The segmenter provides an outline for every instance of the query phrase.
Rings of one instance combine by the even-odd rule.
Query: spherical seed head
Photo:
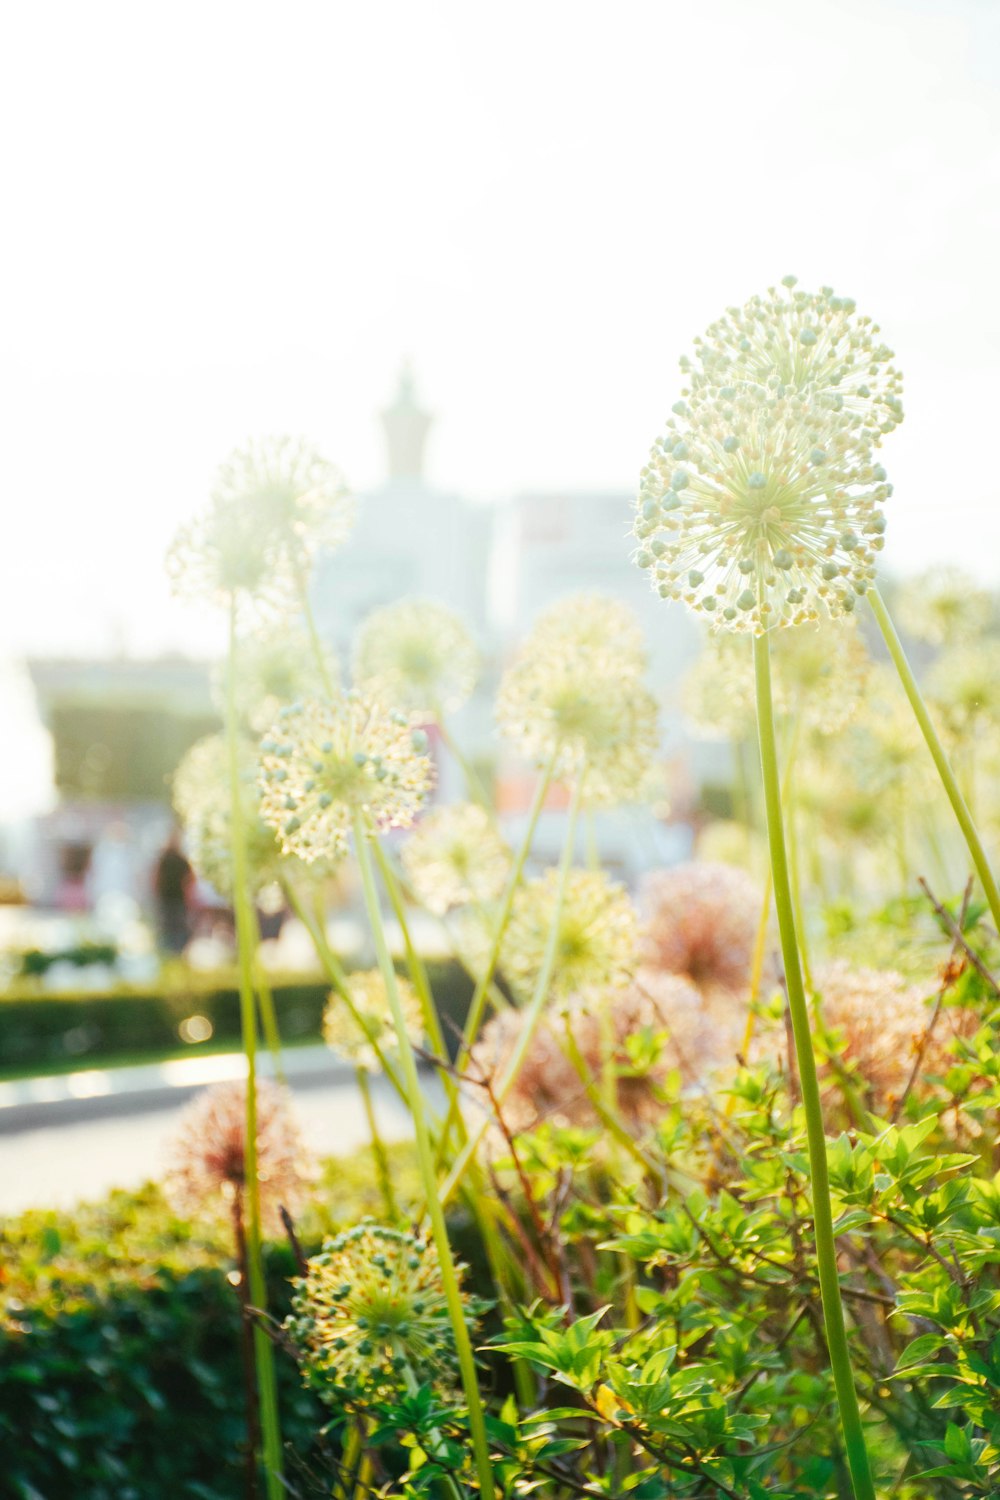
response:
[[[571,870],[558,920],[556,955],[548,992],[551,1000],[564,1000],[574,993],[582,996],[627,983],[635,964],[639,939],[638,917],[626,891],[599,872]],[[547,870],[543,876],[525,882],[516,893],[500,953],[500,968],[516,994],[524,1000],[531,996],[542,970],[556,911],[559,879],[557,870]]]
[[[366,1222],[324,1244],[323,1254],[309,1260],[306,1275],[295,1283],[294,1311],[285,1326],[299,1349],[307,1377],[332,1405],[391,1398],[414,1383],[432,1385],[440,1395],[451,1395],[457,1386],[458,1362],[437,1253],[432,1243],[400,1230]],[[474,1317],[466,1302],[466,1322],[474,1332]]]
[[[726,864],[684,863],[649,876],[642,887],[640,905],[646,920],[643,960],[649,968],[681,974],[706,991],[724,990],[742,994],[749,986],[754,951],[763,907],[763,893],[746,871]]]
[[[224,735],[212,735],[199,740],[188,750],[174,774],[172,785],[174,805],[185,831],[191,859],[198,873],[222,894],[228,896],[233,890],[231,795],[228,746]],[[290,871],[272,827],[262,820],[260,791],[256,783],[256,750],[252,741],[241,737],[238,746],[242,824],[246,847],[248,884],[256,896]]]
[[[776,626],[804,624],[825,615],[850,614],[875,577],[875,556],[883,544],[884,518],[880,506],[890,493],[883,468],[874,461],[871,436],[855,413],[815,405],[774,379],[766,385],[706,386],[684,404],[684,416],[670,418],[642,473],[634,528],[639,543],[636,559],[661,597],[682,600],[717,628],[760,633]]]
[[[256,734],[263,734],[273,723],[282,709],[301,699],[322,695],[325,684],[312,643],[306,631],[294,625],[286,624],[279,630],[262,626],[239,641],[236,680],[237,709],[243,723]],[[227,671],[225,665],[217,671],[213,685],[215,698],[221,711],[225,707]],[[339,675],[338,663],[332,650],[324,646],[323,651],[329,681],[337,682]]]
[[[172,590],[178,597],[223,608],[235,606],[241,617],[282,621],[289,618],[295,609],[295,586],[281,548],[276,545],[274,537],[256,526],[252,515],[237,503],[213,499],[199,515],[179,529],[166,555],[166,567]]]
[[[808,404],[836,414],[847,411],[859,428],[875,442],[902,422],[902,377],[892,363],[893,357],[870,318],[857,314],[854,300],[825,287],[815,293],[799,288],[795,277],[786,277],[779,287],[770,287],[764,296],[754,296],[741,308],[730,308],[695,343],[694,358],[682,363],[692,395],[747,382],[766,386],[774,381],[803,398]]]
[[[564,1021],[556,1009],[551,1008],[541,1016],[529,1043],[525,1057],[499,1108],[505,1130],[516,1135],[547,1122],[558,1127],[591,1125],[595,1119],[584,1086],[563,1045]],[[499,1083],[513,1058],[528,1019],[527,1012],[515,1007],[498,1012],[485,1026],[471,1053],[469,1076],[483,1083]],[[506,1150],[506,1143],[496,1139],[490,1143],[501,1156]]]
[[[692,1082],[704,1075],[708,1059],[732,1055],[732,1027],[724,1028],[699,991],[685,976],[640,968],[628,987],[609,990],[589,1002],[575,998],[566,1011],[574,1039],[593,1079],[602,1079],[609,1061],[615,1070],[618,1114],[635,1130],[654,1122],[661,1113],[660,1092],[669,1073],[677,1069],[685,1081]]]
[[[247,516],[249,524],[266,537],[292,568],[306,568],[319,550],[330,551],[342,545],[354,524],[356,504],[339,470],[305,440],[285,435],[253,440],[231,454],[218,471],[212,493],[214,504],[239,509]]]
[[[536,650],[566,648],[570,651],[608,653],[616,659],[618,673],[642,677],[648,668],[648,656],[644,634],[635,612],[621,601],[596,592],[581,592],[556,601],[540,613],[532,629],[531,640]]]
[[[540,766],[553,766],[555,778],[575,782],[584,777],[584,796],[590,806],[640,800],[646,796],[659,743],[656,700],[639,679],[644,663],[629,632],[627,612],[602,600],[589,616],[585,601],[572,599],[546,612],[502,678],[495,711],[501,732],[526,757]],[[604,644],[604,626],[614,629],[619,648]]]
[[[945,1008],[929,1038],[926,1034],[931,1014],[927,996],[933,992],[933,984],[910,985],[898,971],[851,967],[846,962],[836,961],[820,966],[813,979],[823,1025],[836,1038],[838,1054],[850,1069],[856,1070],[866,1094],[866,1105],[880,1116],[890,1113],[906,1087],[918,1053],[922,1047],[921,1067],[914,1086],[918,1097],[928,1095],[927,1077],[944,1073],[950,1065],[950,1048],[955,1037],[972,1035],[979,1026],[975,1012],[962,1008]],[[823,1080],[832,1101],[842,1097],[835,1070],[826,1067]]]
[[[421,820],[402,848],[401,859],[405,873],[418,900],[431,912],[441,916],[453,907],[492,901],[502,893],[511,865],[511,853],[485,809],[474,803],[460,803],[433,811]]]
[[[396,1055],[399,1048],[399,1040],[384,980],[379,969],[349,974],[347,988],[357,1021],[342,996],[333,991],[329,997],[323,1019],[324,1040],[330,1048],[355,1066],[369,1072],[377,1071],[381,1067],[374,1043],[382,1054]],[[424,1035],[422,1010],[418,996],[410,982],[401,976],[397,976],[396,985],[409,1039],[418,1046]]]
[[[426,599],[407,599],[369,614],[358,632],[354,646],[353,673],[357,685],[376,694],[388,706],[408,714],[417,722],[429,723],[443,713],[454,712],[468,699],[479,676],[479,653],[461,616],[442,603]]]
[[[965,643],[988,628],[996,612],[996,603],[992,594],[961,569],[950,565],[932,568],[901,584],[895,610],[900,627],[912,636],[935,645],[957,645]]]
[[[836,734],[857,716],[866,699],[873,662],[854,620],[834,624],[822,621],[812,626],[778,633],[775,638],[772,663],[774,702],[779,713],[798,720],[807,729],[822,736]],[[748,664],[748,680],[752,682],[752,664]]]
[[[388,713],[378,702],[356,691],[328,700],[311,700],[295,705],[279,718],[260,745],[261,818],[274,830],[283,850],[311,863],[319,858],[340,859],[347,851],[353,812],[362,811],[378,829],[410,826],[433,785],[433,766],[426,753],[426,738],[412,728],[403,715]]]
[[[245,1207],[246,1083],[226,1082],[202,1091],[184,1110],[169,1149],[168,1167],[164,1180],[164,1192],[178,1213],[215,1219],[228,1219],[236,1208]],[[282,1233],[281,1206],[294,1215],[301,1208],[308,1185],[316,1175],[314,1162],[304,1143],[287,1091],[268,1080],[258,1078],[255,1089],[257,1164],[262,1227],[270,1234]]]

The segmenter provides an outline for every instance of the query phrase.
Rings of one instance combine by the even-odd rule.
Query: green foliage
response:
[[[238,993],[230,976],[201,976],[175,964],[166,972],[164,985],[158,993],[138,993],[126,990],[111,994],[0,996],[0,1023],[4,1037],[4,1067],[12,1072],[57,1068],[74,1059],[81,1067],[103,1064],[109,1057],[175,1053],[181,1044],[177,1027],[192,1011],[207,1017],[213,1028],[211,1043],[187,1045],[185,1056],[231,1043],[234,1049],[241,1045]],[[309,981],[275,983],[274,996],[282,1038],[287,1043],[322,1039],[322,1017],[330,987],[325,983]],[[463,1022],[473,987],[464,970],[455,962],[439,961],[426,965],[435,999],[448,1039]],[[34,972],[40,972],[40,958],[28,956]]]

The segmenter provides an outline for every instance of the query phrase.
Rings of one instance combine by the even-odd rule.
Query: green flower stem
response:
[[[287,1083],[282,1060],[282,1049],[273,994],[257,955],[259,940],[259,927],[255,911],[251,906],[253,950],[255,956],[254,975],[262,1025],[266,1042],[273,1061],[276,1081],[283,1086]]]
[[[313,922],[293,887],[287,884],[284,887],[290,906],[308,931],[327,978],[347,1009],[353,1020],[372,1046],[380,1067],[402,1102],[407,1103],[407,1094],[405,1085],[394,1064],[382,1048],[373,1027],[367,1024],[353,1003],[347,983],[347,976],[337,956],[333,951],[319,922]]]
[[[230,610],[229,654],[227,680],[226,725],[230,783],[233,892],[237,937],[241,1026],[247,1064],[245,1161],[246,1195],[248,1209],[247,1256],[250,1299],[254,1307],[266,1312],[267,1300],[261,1249],[260,1202],[257,1163],[256,1059],[257,1026],[253,982],[255,924],[253,908],[248,896],[246,836],[243,822],[236,695],[237,632],[235,599]],[[262,1454],[268,1500],[281,1500],[285,1493],[282,1475],[282,1452],[273,1351],[270,1340],[257,1320],[253,1340],[263,1437]]]
[[[420,1001],[427,1040],[439,1060],[447,1063],[447,1051],[440,1022],[425,966],[410,933],[402,892],[393,867],[377,837],[372,846],[376,863],[394,915],[402,934],[408,969],[412,983]],[[439,1069],[450,1104],[457,1096],[455,1084],[448,1068]]]
[[[335,697],[335,689],[330,672],[327,658],[317,628],[309,594],[308,578],[300,563],[295,567],[295,578],[299,600],[321,683],[329,699]]]
[[[799,956],[785,843],[780,781],[775,737],[768,636],[754,636],[755,681],[759,746],[765,798],[766,823],[785,977],[808,1140],[817,1259],[827,1341],[847,1454],[856,1500],[877,1500],[855,1388],[841,1298],[830,1192],[827,1153],[819,1085]]]
[[[493,1474],[475,1363],[442,1206],[437,1190],[434,1159],[414,1052],[405,1025],[393,964],[384,932],[369,844],[369,830],[361,810],[353,811],[353,831],[367,914],[396,1029],[400,1056],[416,1138],[418,1156],[434,1241],[436,1246],[469,1416],[470,1430],[481,1494],[487,1500],[494,1500]]]
[[[551,928],[542,964],[531,1000],[525,1011],[525,1019],[515,1048],[499,1081],[493,1088],[492,1097],[497,1107],[501,1104],[515,1081],[526,1056],[541,1017],[558,954],[559,926],[572,860],[584,779],[582,775],[575,785],[569,808],[565,843],[559,867]],[[489,1126],[489,1119],[487,1115],[458,1156],[440,1190],[440,1201],[446,1204],[460,1184]]]
[[[467,758],[448,727],[443,712],[436,705],[435,710],[435,719],[443,744],[457,764],[463,775],[469,797],[492,814],[492,800],[481,778],[475,768]]]
[[[899,676],[965,840],[988,902],[996,929],[1000,932],[1000,890],[966,802],[959,787],[888,611],[878,589],[872,587],[867,596]]]
[[[374,1110],[367,1068],[359,1066],[355,1068],[355,1076],[363,1104],[371,1141],[371,1145],[388,1222],[394,1224],[399,1216],[392,1185],[391,1173],[385,1145],[379,1130]]]

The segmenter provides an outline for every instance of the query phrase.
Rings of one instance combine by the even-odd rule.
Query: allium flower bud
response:
[[[591,616],[586,600],[570,599],[548,610],[526,641],[502,680],[495,710],[501,731],[525,757],[542,766],[553,764],[556,779],[576,781],[584,777],[585,799],[592,806],[642,799],[649,785],[653,761],[658,748],[657,704],[639,679],[644,663],[627,628],[627,614],[619,605],[610,610],[600,600]],[[602,642],[602,625],[611,624],[617,639],[626,643],[620,652]]]
[[[380,1067],[374,1042],[384,1055],[398,1052],[399,1042],[384,980],[379,969],[349,974],[347,987],[354,1010],[362,1023],[361,1029],[342,997],[334,991],[329,997],[323,1017],[323,1037],[329,1047],[357,1067],[373,1073]],[[417,1046],[424,1036],[422,1009],[413,985],[402,976],[397,976],[396,984],[409,1038]]]
[[[443,603],[425,599],[408,599],[370,613],[358,632],[354,648],[353,673],[356,685],[377,695],[389,707],[404,712],[417,722],[426,723],[461,707],[472,692],[479,674],[479,653],[462,619]]]
[[[551,1000],[565,1000],[572,994],[583,996],[627,983],[636,962],[639,933],[637,914],[624,888],[611,882],[602,872],[572,870],[569,875],[558,923],[556,955],[549,991]],[[543,966],[557,904],[558,872],[550,869],[542,877],[525,882],[517,891],[500,950],[500,968],[516,994],[525,999],[530,998]]]
[[[172,1143],[163,1187],[176,1212],[192,1216],[203,1215],[215,1219],[231,1216],[241,1203],[246,1184],[245,1161],[246,1131],[246,1083],[229,1081],[202,1091],[184,1110]],[[262,1228],[275,1235],[283,1230],[279,1211],[283,1205],[294,1215],[302,1205],[306,1188],[315,1175],[315,1164],[307,1152],[286,1090],[265,1079],[256,1080],[257,1141],[257,1167]]]
[[[681,361],[689,382],[642,472],[636,514],[637,560],[662,598],[682,599],[718,627],[755,632],[849,612],[875,576],[874,558],[883,545],[884,519],[880,506],[892,491],[873,451],[881,436],[901,420],[897,377],[866,319],[854,320],[850,300],[796,293],[790,300],[776,293],[731,312],[696,343],[696,361]]]
[[[642,887],[640,905],[647,922],[643,952],[644,963],[650,968],[681,974],[709,993],[721,988],[742,995],[749,986],[754,948],[760,922],[763,894],[746,871],[722,864],[684,863],[649,876]]]
[[[280,716],[261,744],[261,817],[273,828],[285,853],[293,853],[310,863],[321,857],[336,859],[346,854],[353,811],[364,811],[378,830],[410,825],[433,784],[433,766],[426,753],[426,737],[411,727],[403,714],[385,712],[378,702],[352,691],[331,701],[315,700],[297,704]]]
[[[322,1253],[309,1261],[306,1275],[295,1284],[294,1311],[286,1325],[300,1352],[307,1378],[333,1406],[388,1398],[419,1385],[431,1385],[441,1394],[450,1394],[457,1385],[458,1363],[437,1254],[433,1244],[412,1234],[367,1221],[327,1242]],[[471,1332],[475,1321],[470,1309],[467,1319]]]
[[[416,898],[431,912],[441,916],[453,907],[489,902],[502,893],[511,865],[511,854],[485,809],[474,803],[461,803],[435,810],[422,819],[403,846],[401,854],[402,865]]]

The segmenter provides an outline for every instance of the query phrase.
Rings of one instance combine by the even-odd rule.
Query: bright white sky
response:
[[[907,421],[884,450],[893,481],[887,560],[899,570],[953,557],[1000,584],[1000,508],[992,450],[1000,409],[1000,10],[993,0],[701,0],[701,4],[406,1],[71,3],[8,6],[0,40],[6,264],[0,391],[4,421],[0,626],[5,651],[107,650],[118,631],[133,649],[208,645],[203,622],[168,599],[160,558],[177,524],[201,503],[216,463],[251,432],[306,431],[361,489],[382,478],[381,441],[372,416],[391,392],[402,356],[413,355],[424,397],[439,415],[429,459],[433,481],[482,499],[533,486],[630,488],[675,393],[677,357],[715,313],[792,270],[808,285],[830,282],[877,317],[906,374]]]

